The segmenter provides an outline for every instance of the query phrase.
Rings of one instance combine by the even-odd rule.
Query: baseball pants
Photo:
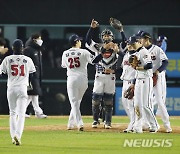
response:
[[[27,97],[28,99],[27,90],[27,86],[15,86],[11,88],[8,88],[7,92],[7,96],[9,108],[10,118],[10,134],[12,139],[15,135],[20,139],[22,135],[24,127],[25,118],[25,114],[27,106]]]
[[[68,127],[73,128],[75,126],[79,127],[83,126],[83,121],[81,115],[80,109],[80,105],[82,100],[82,98],[85,92],[88,87],[88,81],[87,77],[83,76],[68,76],[67,81],[67,89],[69,100],[71,105],[71,109],[68,123]]]

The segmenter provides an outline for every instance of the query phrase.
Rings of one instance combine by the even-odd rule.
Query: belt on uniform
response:
[[[105,75],[116,74],[114,73],[110,73],[100,72],[96,72],[99,74],[107,74]]]

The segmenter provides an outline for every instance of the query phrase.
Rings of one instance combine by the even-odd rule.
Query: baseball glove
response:
[[[124,93],[124,97],[128,99],[132,99],[134,96],[134,86],[130,86]]]
[[[123,31],[123,27],[122,23],[118,20],[114,18],[111,17],[109,20],[111,26],[117,30],[122,31]]]
[[[155,73],[153,73],[153,78],[152,76],[153,82],[153,87],[156,86],[158,78],[158,75]]]
[[[139,61],[136,55],[131,55],[129,58],[129,63],[135,70],[138,65],[139,65]]]

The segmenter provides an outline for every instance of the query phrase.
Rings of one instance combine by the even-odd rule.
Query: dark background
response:
[[[0,0],[0,23],[2,26],[7,24],[14,25],[20,25],[17,29],[17,36],[25,42],[27,40],[26,31],[26,24],[31,25],[64,25],[64,34],[73,32],[85,37],[85,35],[93,18],[97,20],[102,25],[109,25],[108,21],[111,16],[122,21],[123,25],[153,25],[158,27],[154,30],[160,35],[162,34],[168,37],[168,51],[174,51],[179,52],[180,50],[179,44],[180,28],[180,0]],[[43,81],[43,91],[44,95],[40,98],[40,105],[43,109],[45,114],[50,115],[65,115],[69,114],[70,106],[67,96],[66,89],[66,83],[57,82],[51,83],[47,81]],[[66,70],[62,69],[49,67],[48,61],[44,61],[44,73],[43,80],[66,80]],[[91,98],[93,83],[89,83],[89,87],[84,96],[81,106],[82,115],[91,115]],[[8,109],[6,95],[6,82],[0,82],[0,114],[8,114]],[[55,49],[62,54],[67,44],[67,40],[52,40],[60,45]],[[59,102],[55,97],[57,93],[63,93],[66,97],[66,102]],[[93,81],[94,77],[94,67],[89,65],[89,79]],[[33,113],[31,105],[27,111]],[[180,86],[176,84],[168,84],[168,86]],[[169,80],[178,81],[178,79],[167,79]],[[68,27],[69,24],[77,26]],[[121,82],[116,84],[121,86]]]
[[[120,18],[124,25],[180,25],[179,15],[180,15],[180,0],[0,0],[1,7],[0,12],[0,22],[6,24],[89,24],[92,18],[94,18],[102,23],[100,24],[107,24],[107,22],[110,17]]]

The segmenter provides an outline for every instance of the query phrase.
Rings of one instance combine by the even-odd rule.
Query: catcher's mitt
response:
[[[123,31],[123,27],[122,23],[118,20],[114,18],[111,17],[109,21],[111,26],[117,30],[122,31]]]
[[[155,73],[153,73],[153,78],[152,76],[153,82],[153,87],[156,86],[158,78],[158,75]]]
[[[132,99],[134,96],[134,86],[130,86],[124,93],[124,97],[128,99]]]
[[[140,63],[136,55],[131,55],[129,58],[129,63],[135,70],[136,68],[139,64]]]

